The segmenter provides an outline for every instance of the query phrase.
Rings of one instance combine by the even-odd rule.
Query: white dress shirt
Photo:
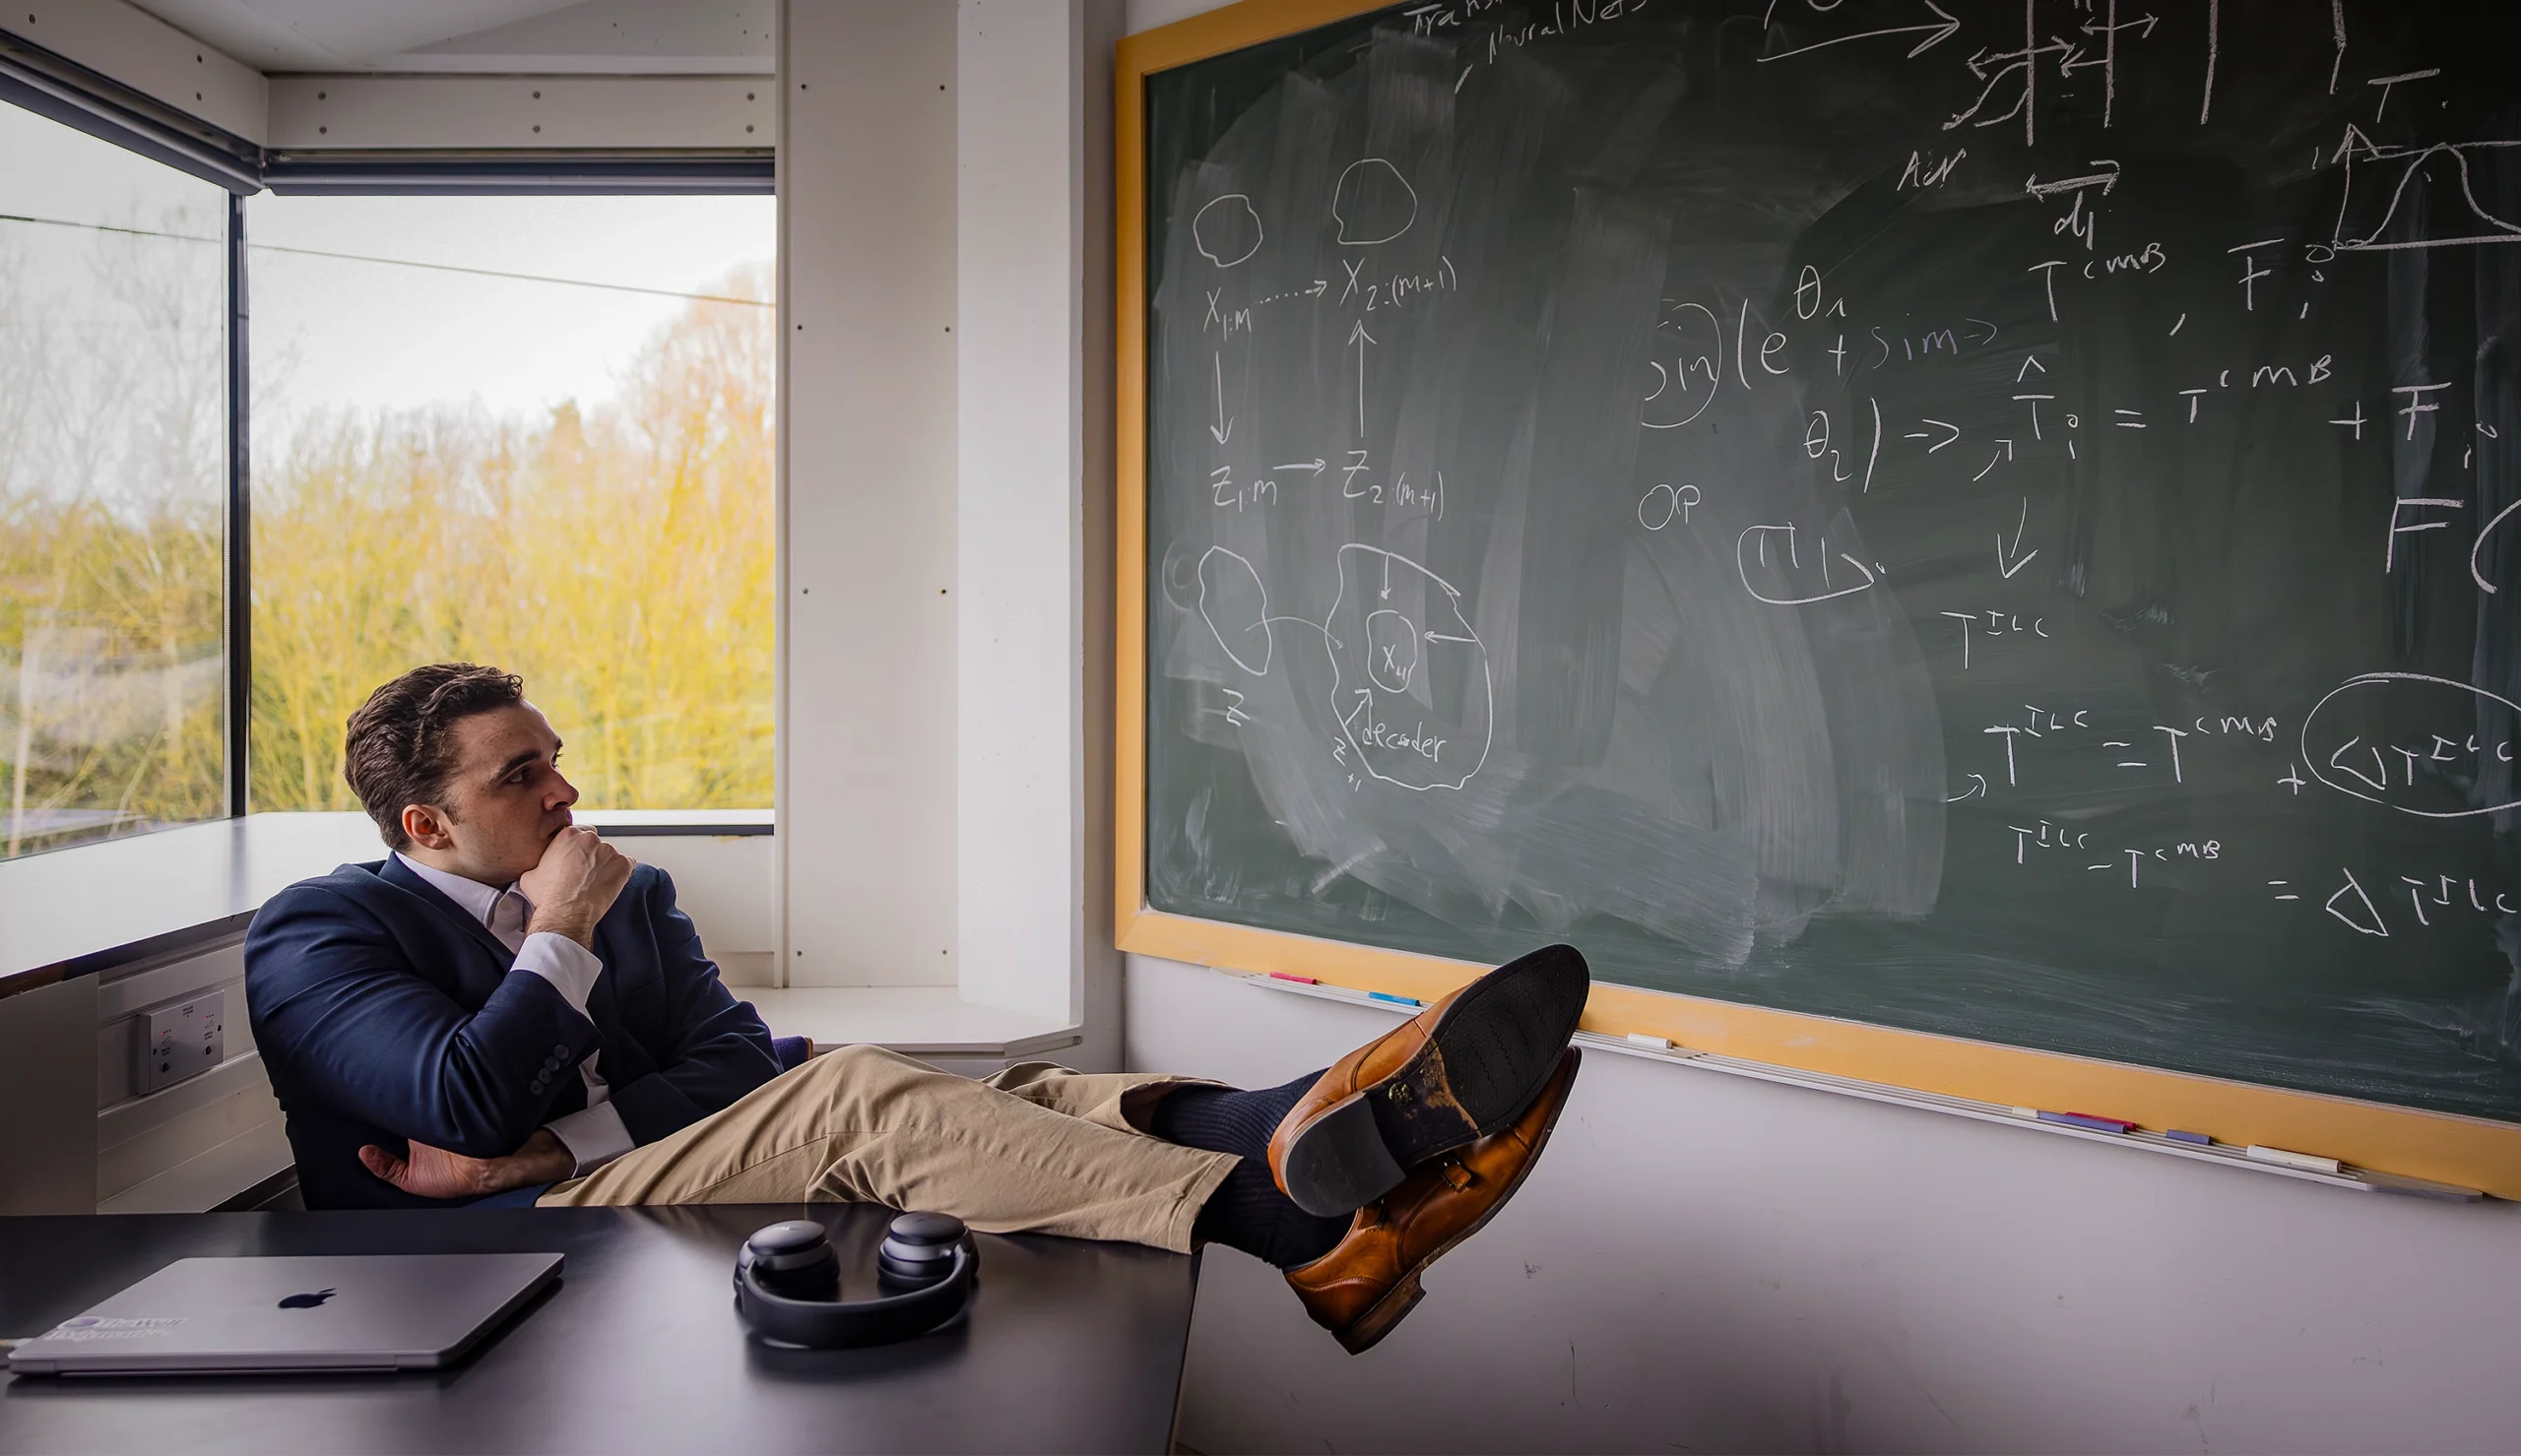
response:
[[[395,858],[483,923],[515,957],[512,969],[545,978],[579,1014],[586,1015],[589,996],[604,967],[592,950],[552,931],[526,933],[533,908],[514,883],[502,890],[426,865],[397,852]],[[575,1160],[575,1175],[583,1175],[635,1146],[599,1071],[600,1050],[591,1052],[578,1064],[589,1106],[546,1124]]]

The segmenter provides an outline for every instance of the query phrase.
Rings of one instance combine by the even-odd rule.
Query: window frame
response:
[[[223,726],[226,819],[242,818],[248,811],[252,677],[250,358],[244,194],[229,192],[226,225],[227,348],[227,477],[223,593],[225,612],[226,708]]]
[[[165,105],[101,74],[0,32],[0,99],[223,188],[228,197],[226,232],[226,496],[223,523],[224,812],[202,823],[241,819],[251,811],[252,645],[250,298],[245,200],[265,190],[284,196],[776,195],[775,152],[771,147],[718,151],[325,151],[267,149]]]

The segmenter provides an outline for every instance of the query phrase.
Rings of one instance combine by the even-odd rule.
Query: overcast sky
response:
[[[685,305],[676,298],[268,251],[274,245],[686,292],[707,291],[742,264],[772,261],[776,205],[770,197],[293,198],[264,194],[248,201],[257,431],[279,430],[313,408],[398,408],[426,403],[477,401],[496,413],[545,411],[570,398],[586,405],[606,397],[642,342]]]
[[[678,298],[268,251],[270,245],[686,292],[707,290],[743,263],[770,263],[775,253],[775,201],[769,197],[287,198],[261,194],[247,201],[256,445],[283,446],[291,421],[321,408],[378,409],[475,401],[500,415],[542,411],[571,398],[587,405],[605,398],[642,342],[685,304]],[[9,104],[0,104],[0,214],[47,222],[0,222],[0,266],[12,271],[19,298],[99,348],[146,347],[98,292],[99,267],[176,270],[199,299],[181,309],[186,330],[218,329],[218,258],[226,196],[221,189]],[[96,231],[97,225],[183,234],[213,242],[143,239]]]

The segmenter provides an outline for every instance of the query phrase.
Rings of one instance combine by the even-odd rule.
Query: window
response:
[[[772,801],[774,558],[773,461],[775,202],[717,171],[587,164],[575,195],[520,195],[503,175],[470,197],[435,172],[409,184],[439,195],[257,195],[238,206],[212,175],[253,186],[253,148],[228,161],[116,109],[0,108],[0,859],[240,811],[355,808],[339,770],[343,722],[374,685],[420,662],[464,658],[516,669],[568,740],[570,771],[591,809],[764,808]],[[231,469],[241,414],[250,416],[251,472]],[[249,503],[250,574],[231,527]]]
[[[225,814],[226,733],[224,572],[229,411],[226,335],[228,196],[222,188],[16,106],[0,103],[0,858]]]
[[[263,196],[247,201],[253,464],[251,808],[259,810],[356,808],[340,771],[343,722],[376,684],[421,662],[463,658],[514,669],[567,742],[565,767],[591,808],[768,807],[772,795],[774,201],[764,196]]]

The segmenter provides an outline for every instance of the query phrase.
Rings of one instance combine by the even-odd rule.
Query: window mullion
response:
[[[244,197],[231,193],[228,199],[226,240],[228,313],[227,336],[227,497],[225,573],[226,692],[226,813],[233,818],[248,812],[249,750],[252,713],[251,621],[251,504],[248,273],[246,266]]]

